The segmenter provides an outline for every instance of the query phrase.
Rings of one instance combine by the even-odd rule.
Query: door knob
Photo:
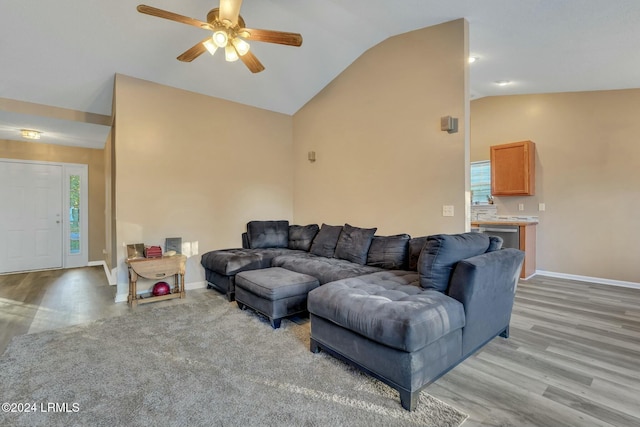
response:
[[[60,221],[61,220],[56,220],[56,224],[57,222],[59,225]]]

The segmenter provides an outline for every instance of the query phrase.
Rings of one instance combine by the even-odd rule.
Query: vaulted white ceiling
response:
[[[471,93],[474,98],[495,95],[640,88],[640,1],[636,0],[385,0],[244,0],[241,13],[248,27],[297,32],[303,34],[303,44],[300,48],[252,42],[252,51],[267,68],[260,74],[251,74],[240,61],[226,64],[222,55],[210,56],[206,53],[190,64],[175,60],[178,55],[206,36],[206,30],[137,13],[136,6],[143,1],[149,5],[205,21],[207,12],[218,5],[217,0],[125,0],[111,1],[89,0],[3,0],[0,4],[0,98],[22,101],[105,115],[111,114],[114,74],[119,73],[179,88],[292,115],[365,51],[390,36],[464,17],[469,21],[471,55],[480,58],[470,67]],[[101,147],[108,131],[105,126],[54,120],[3,109],[0,103],[0,139],[17,139],[16,127],[39,128],[63,141],[68,137],[71,144]],[[512,81],[508,86],[495,85],[498,80]]]

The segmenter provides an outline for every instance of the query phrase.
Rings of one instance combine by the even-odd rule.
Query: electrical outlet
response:
[[[454,216],[454,206],[452,205],[443,205],[442,212],[442,214],[443,216],[452,217]]]
[[[545,203],[539,203],[539,211],[545,211],[546,208]]]
[[[519,204],[518,205],[518,210],[520,211],[524,211],[524,205],[525,204],[521,203]]]

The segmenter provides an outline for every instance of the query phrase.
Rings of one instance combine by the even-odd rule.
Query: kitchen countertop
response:
[[[471,226],[488,225],[513,225],[522,226],[533,225],[538,224],[538,221],[513,220],[512,220],[480,220],[476,221],[471,221]]]

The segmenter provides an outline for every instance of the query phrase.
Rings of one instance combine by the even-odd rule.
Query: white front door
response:
[[[55,268],[62,268],[62,165],[24,163],[17,161],[0,161],[0,273]]]

